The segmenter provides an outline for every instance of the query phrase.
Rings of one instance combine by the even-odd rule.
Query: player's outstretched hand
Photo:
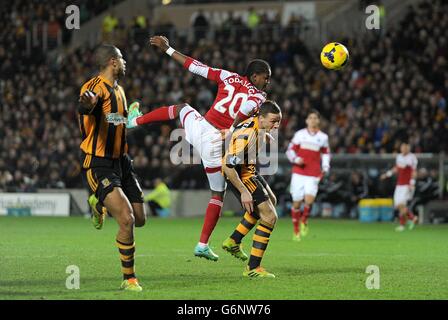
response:
[[[252,195],[247,191],[246,191],[241,194],[241,202],[244,208],[249,214],[253,212],[253,202]]]
[[[155,46],[159,48],[163,51],[165,52],[170,46],[169,45],[169,41],[166,37],[162,36],[152,36],[149,41],[151,45]]]
[[[79,101],[82,104],[89,109],[91,109],[95,106],[98,101],[98,94],[95,94],[94,92],[87,90],[80,96]]]

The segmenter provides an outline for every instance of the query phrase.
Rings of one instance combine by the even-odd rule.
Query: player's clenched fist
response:
[[[79,101],[81,103],[86,107],[90,109],[94,107],[96,104],[98,100],[98,94],[95,94],[94,92],[87,90],[80,96]]]
[[[165,51],[170,47],[169,45],[169,41],[166,37],[162,36],[154,36],[150,38],[150,44],[159,48],[163,51]]]

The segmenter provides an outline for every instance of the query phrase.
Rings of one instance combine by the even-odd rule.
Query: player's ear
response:
[[[256,73],[253,73],[253,74],[249,76],[249,80],[253,83],[256,79]]]

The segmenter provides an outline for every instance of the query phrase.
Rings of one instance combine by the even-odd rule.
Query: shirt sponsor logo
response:
[[[104,188],[108,187],[111,183],[110,182],[108,179],[109,178],[106,178],[101,181],[103,185]]]
[[[115,125],[116,126],[126,123],[126,118],[122,115],[118,113],[110,113],[106,115],[106,121]]]

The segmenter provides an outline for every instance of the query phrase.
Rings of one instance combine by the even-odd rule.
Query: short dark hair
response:
[[[316,114],[316,115],[320,120],[321,116],[320,112],[316,109],[312,108],[307,114],[307,118],[312,114]]]
[[[277,103],[274,101],[270,100],[266,100],[260,107],[259,112],[259,114],[263,116],[263,117],[270,113],[275,114],[281,114],[281,110]]]
[[[100,70],[105,69],[103,68],[107,67],[108,63],[111,58],[118,58],[118,50],[115,46],[107,44],[101,44],[96,50],[95,55],[96,63]]]
[[[245,75],[245,76],[249,78],[254,74],[260,74],[264,73],[269,74],[271,69],[269,64],[267,61],[260,59],[255,59],[251,61],[250,61],[246,68]]]

